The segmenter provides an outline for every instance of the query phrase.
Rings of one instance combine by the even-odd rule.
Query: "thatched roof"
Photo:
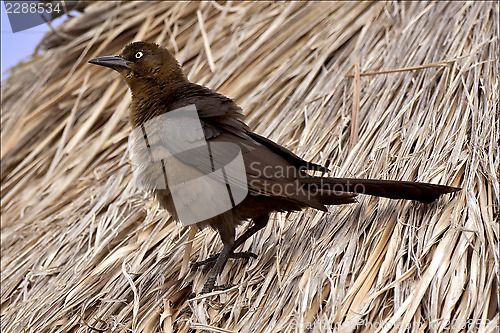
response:
[[[289,332],[382,331],[411,324],[410,331],[443,331],[467,322],[482,332],[495,332],[499,318],[499,80],[498,2],[293,2],[222,2],[92,2],[81,16],[68,19],[45,38],[40,48],[46,51],[15,67],[2,83],[1,324],[2,332],[119,332]],[[268,226],[242,246],[260,257],[247,263],[230,261],[220,279],[240,285],[216,296],[187,299],[192,287],[199,292],[207,274],[189,270],[188,260],[204,259],[222,247],[215,232],[208,229],[196,233],[178,226],[148,195],[134,186],[127,150],[129,92],[121,77],[112,71],[87,64],[92,57],[119,53],[123,46],[134,40],[151,40],[171,48],[191,79],[233,98],[244,109],[249,127],[288,147],[306,159],[329,166],[334,176],[424,181],[462,187],[463,191],[427,206],[418,203],[360,196],[357,204],[331,207],[327,214],[310,209],[299,214],[274,214]],[[353,102],[358,112],[357,131],[351,133]]]

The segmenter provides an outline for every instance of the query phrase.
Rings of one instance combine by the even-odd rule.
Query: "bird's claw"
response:
[[[193,271],[197,269],[202,266],[205,266],[204,271],[208,271],[215,263],[217,259],[219,256],[219,254],[215,254],[206,259],[207,260],[193,262],[191,267],[191,271]],[[247,261],[251,258],[257,258],[256,254],[251,252],[245,251],[246,252],[241,252],[231,253],[228,258],[237,259],[244,259]]]
[[[209,278],[205,284],[200,294],[206,294],[211,292],[218,291],[226,290],[235,286],[236,285],[228,283],[226,284],[216,286],[215,283],[215,278]]]

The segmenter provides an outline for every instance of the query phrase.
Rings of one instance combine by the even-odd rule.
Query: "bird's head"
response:
[[[95,58],[88,61],[90,63],[111,68],[122,74],[132,89],[135,83],[143,81],[153,82],[159,85],[171,84],[184,79],[182,70],[179,64],[172,54],[165,48],[160,47],[158,44],[140,41],[129,44],[123,50],[120,55],[114,56],[106,56]]]

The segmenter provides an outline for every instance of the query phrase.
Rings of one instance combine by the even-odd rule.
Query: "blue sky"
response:
[[[21,60],[32,54],[36,46],[46,32],[51,29],[45,24],[41,25],[22,31],[15,33],[12,32],[6,12],[4,3],[2,0],[1,7],[1,38],[0,36],[1,44],[1,73],[16,64]],[[66,16],[57,19],[51,24],[54,26],[66,19]]]

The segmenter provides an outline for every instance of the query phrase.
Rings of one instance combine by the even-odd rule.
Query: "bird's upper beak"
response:
[[[131,69],[129,65],[130,65],[131,62],[119,56],[102,56],[104,57],[100,57],[92,59],[88,61],[90,63],[107,67],[117,70],[122,69]]]

